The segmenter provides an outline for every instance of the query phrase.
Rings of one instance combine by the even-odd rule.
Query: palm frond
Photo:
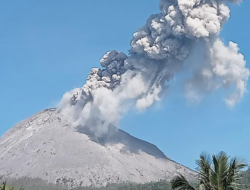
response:
[[[195,188],[190,185],[190,184],[185,177],[181,174],[180,174],[177,176],[172,180],[171,181],[171,188],[174,190],[174,189],[183,190],[195,190]]]
[[[3,182],[1,186],[0,185],[0,190],[6,190],[6,182]]]
[[[229,166],[228,162],[229,156],[224,152],[219,152],[219,154],[215,155],[212,156],[213,162],[213,166],[211,169],[211,176],[210,176],[212,187],[213,185],[213,189],[222,190],[224,186],[224,182],[227,178],[228,174],[228,170]]]
[[[248,166],[243,159],[232,158],[229,162],[229,156],[225,152],[221,151],[217,155],[213,155],[212,157],[205,153],[201,154],[199,160],[196,160],[197,170],[199,174],[199,178],[200,182],[199,190],[239,190],[243,187],[240,183],[242,176],[241,170]],[[179,176],[175,177],[171,182],[172,189],[185,190],[195,190],[186,179],[183,175],[179,174]]]
[[[242,175],[240,174],[240,170],[248,166],[244,160],[243,159],[233,158],[232,158],[229,165],[227,178],[225,182],[225,185],[234,189],[241,189],[242,185],[241,186],[240,181],[242,177]]]
[[[211,189],[210,182],[211,165],[211,156],[205,153],[202,153],[199,160],[196,160],[196,163],[198,167],[197,170],[199,174],[200,183],[203,184],[203,185],[205,188],[207,190]]]
[[[14,187],[7,186],[7,182],[3,182],[1,186],[0,184],[0,190],[15,190]],[[19,188],[19,190],[24,190],[24,188]]]

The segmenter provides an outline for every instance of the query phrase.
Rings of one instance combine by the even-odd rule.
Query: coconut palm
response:
[[[200,183],[199,190],[236,190],[241,188],[240,181],[241,177],[240,172],[243,168],[247,166],[244,161],[236,158],[229,159],[231,158],[224,152],[219,152],[219,154],[211,156],[204,154],[200,154],[200,159],[196,161],[198,174]],[[172,189],[185,190],[196,190],[192,186],[183,175],[180,174],[171,181],[171,185]]]

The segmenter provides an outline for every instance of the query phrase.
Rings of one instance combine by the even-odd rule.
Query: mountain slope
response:
[[[96,139],[79,131],[71,126],[67,121],[66,117],[61,114],[57,109],[48,109],[37,114],[21,122],[16,125],[0,138],[0,175],[11,178],[27,177],[38,178],[54,183],[67,185],[68,187],[85,186],[104,186],[109,183],[130,182],[144,183],[161,179],[170,179],[179,172],[190,178],[194,177],[195,173],[187,168],[174,162],[166,157],[156,146],[136,138],[121,130],[114,131],[107,139]]]

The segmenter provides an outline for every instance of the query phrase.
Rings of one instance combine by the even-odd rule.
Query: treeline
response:
[[[247,170],[243,172],[242,173],[242,177],[241,181],[242,187],[243,190],[250,190],[250,169]]]
[[[105,187],[100,188],[82,187],[76,188],[72,190],[171,190],[171,186],[169,182],[165,181],[160,181],[158,182],[154,182],[143,184],[128,183],[116,184],[111,184]],[[49,184],[41,180],[37,179],[34,179],[22,178],[20,179],[7,181],[9,185],[9,186],[14,187],[14,190],[18,190],[20,187],[24,187],[24,190],[68,190],[67,188],[58,186],[53,184]],[[250,171],[249,168],[246,172],[242,172],[242,178],[241,182],[242,186],[242,190],[250,190]]]
[[[128,183],[114,184],[110,184],[105,187],[98,188],[90,187],[79,187],[72,190],[194,190],[198,189],[207,190],[219,190],[223,189],[236,190],[250,190],[250,169],[243,171],[248,165],[242,160],[235,158],[231,158],[224,152],[220,152],[216,155],[210,156],[206,154],[201,154],[199,159],[196,161],[199,178],[195,184],[193,181],[188,181],[184,176],[180,174],[172,179],[171,182],[164,181],[154,182],[144,184]],[[68,190],[65,187],[59,186],[53,184],[49,184],[39,179],[20,178],[16,180],[8,180],[8,185],[4,182],[0,186],[0,190],[16,190],[20,188],[24,188],[26,190]]]
[[[118,184],[111,184],[105,187],[99,188],[77,188],[73,190],[171,190],[171,187],[169,182],[165,181],[160,181],[158,182],[154,182],[143,184],[128,183]]]
[[[131,183],[111,184],[110,184],[105,187],[96,188],[92,187],[79,187],[72,190],[171,190],[171,187],[169,182],[165,181],[161,180],[163,181],[141,184]],[[21,179],[16,180],[12,180],[8,181],[9,186],[13,187],[15,189],[13,190],[17,190],[21,187],[22,187],[26,190],[68,190],[67,188],[60,186],[55,185],[53,184],[49,184],[39,179],[38,179],[19,178]]]

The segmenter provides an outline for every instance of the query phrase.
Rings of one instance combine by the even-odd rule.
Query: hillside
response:
[[[88,134],[88,135],[71,126],[67,121],[66,117],[61,114],[57,109],[49,109],[36,114],[16,125],[0,138],[0,174],[8,178],[19,178],[23,177],[38,178],[56,184],[62,184],[72,188],[80,186],[94,186],[98,187],[113,183],[129,182],[142,183],[157,181],[161,179],[169,180],[179,172],[190,178],[194,178],[195,172],[175,162],[168,158],[154,145],[136,138],[121,130],[112,130],[109,136],[101,139],[96,138]]]

